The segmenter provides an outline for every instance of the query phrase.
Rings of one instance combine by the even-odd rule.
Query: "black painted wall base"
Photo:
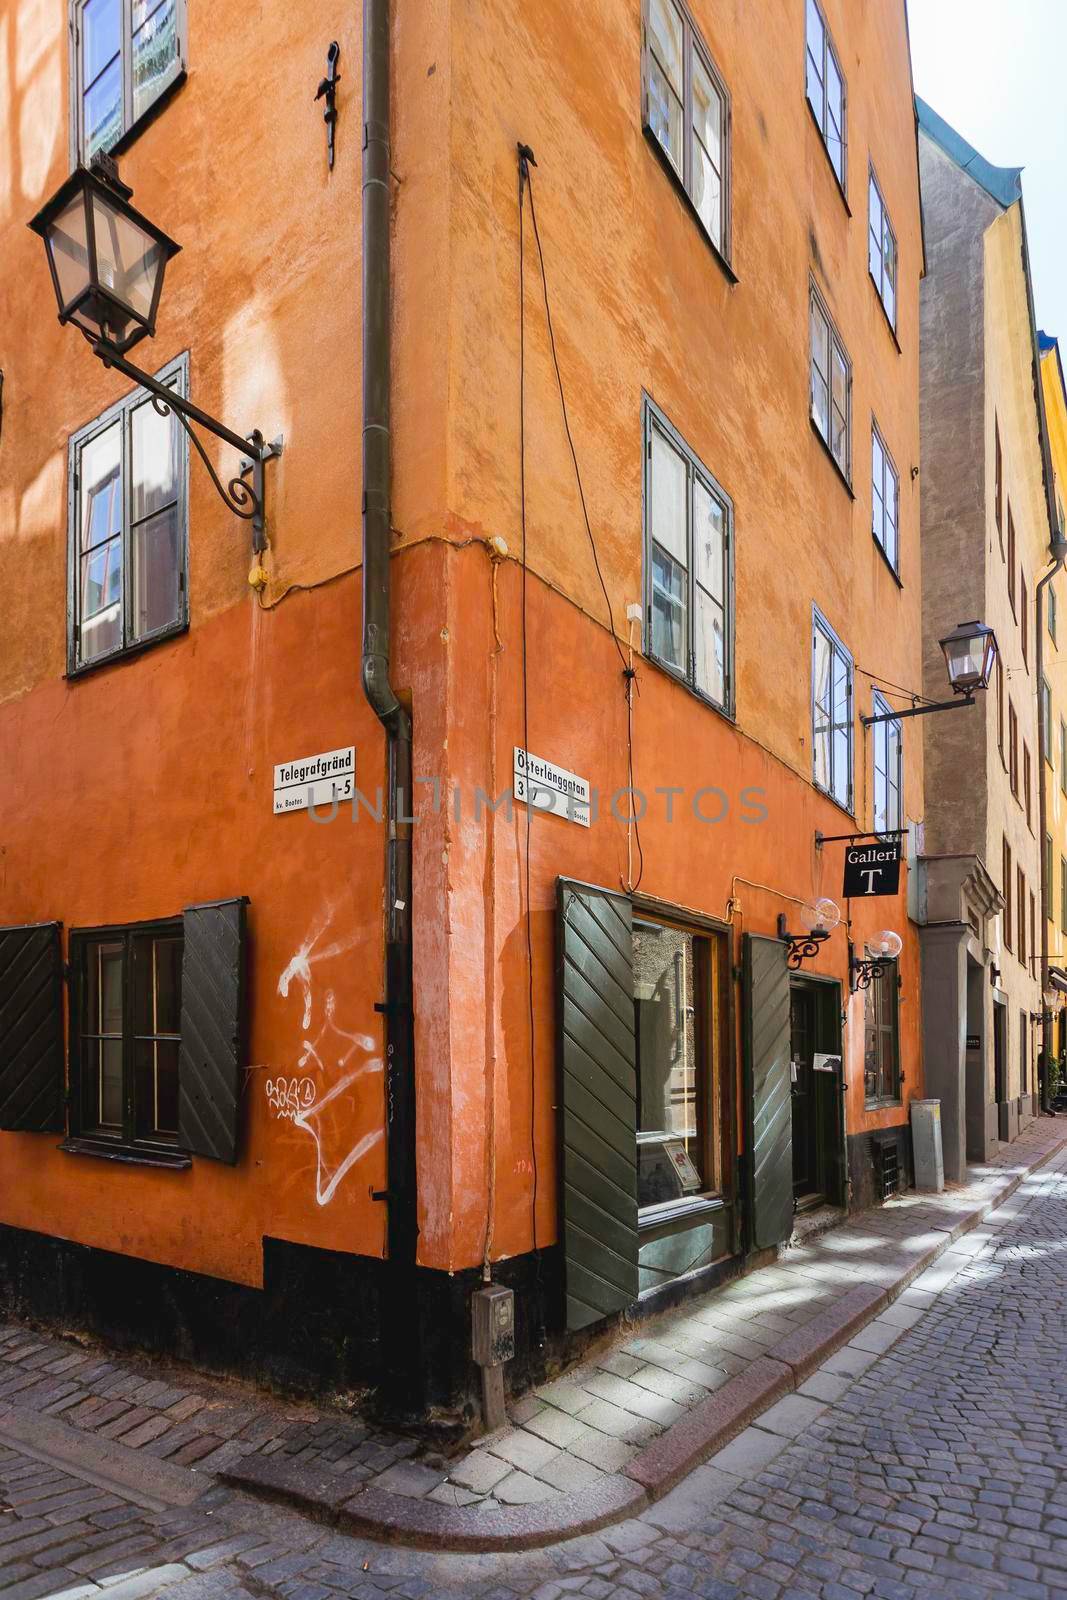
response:
[[[913,1164],[910,1126],[906,1123],[897,1128],[849,1135],[847,1139],[848,1164],[850,1188],[850,1210],[856,1211],[882,1204],[882,1196],[878,1183],[880,1168],[878,1153],[878,1143],[888,1135],[897,1138],[900,1175],[899,1191],[913,1187]]]

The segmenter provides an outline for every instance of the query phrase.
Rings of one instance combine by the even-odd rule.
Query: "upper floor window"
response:
[[[1012,852],[1006,837],[1002,837],[1002,926],[1004,946],[1010,951],[1013,946],[1012,890]]]
[[[1009,600],[1013,616],[1016,616],[1016,542],[1015,529],[1010,499],[1007,503],[1007,583]]]
[[[72,0],[71,21],[74,57],[71,81],[77,158],[87,164],[97,150],[108,151],[128,132],[183,72],[184,0]]]
[[[851,482],[851,365],[843,343],[816,286],[811,283],[811,413],[814,423],[847,481]]]
[[[1000,541],[1002,555],[1004,554],[1003,531],[1003,464],[1001,440],[999,430],[999,420],[995,415],[995,519]]]
[[[832,166],[843,191],[846,184],[847,136],[846,123],[847,112],[845,83],[834,46],[817,0],[807,0],[806,45],[806,80],[807,98],[820,130]]]
[[[137,389],[72,438],[70,443],[69,634],[68,665],[71,672],[177,631],[187,623],[186,569],[187,557],[187,438],[173,414],[160,415],[151,397]],[[181,357],[160,374],[161,381],[185,394],[188,358]]]
[[[853,688],[853,662],[846,649],[817,609],[813,616],[813,781],[848,811],[852,809]]]
[[[1017,799],[1019,795],[1018,742],[1018,725],[1016,712],[1009,698],[1008,707],[1009,784],[1012,793]]]
[[[873,828],[875,833],[883,835],[902,828],[902,723],[895,720],[872,724],[874,769],[874,787]],[[889,715],[893,710],[880,694],[874,693],[873,710],[875,716]]]
[[[1021,651],[1024,667],[1028,670],[1029,665],[1028,658],[1028,621],[1029,617],[1028,608],[1028,596],[1027,585],[1023,574],[1020,569],[1019,589],[1020,607],[1020,627]]]
[[[730,122],[728,93],[686,8],[674,0],[646,0],[644,51],[644,125],[656,139],[693,204],[711,240],[724,257],[729,255],[729,150]]]
[[[891,326],[896,328],[897,240],[872,166],[869,177],[869,270]]]
[[[645,459],[645,539],[647,652],[723,711],[730,712],[732,700],[733,601],[732,588],[732,502],[654,404],[646,399],[644,423]]]
[[[876,424],[872,428],[872,529],[875,540],[881,548],[894,572],[899,572],[898,525],[899,511],[899,476]]]

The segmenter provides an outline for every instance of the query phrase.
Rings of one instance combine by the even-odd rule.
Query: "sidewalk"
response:
[[[987,1166],[971,1169],[969,1183],[936,1196],[907,1194],[785,1252],[781,1261],[641,1325],[611,1348],[512,1405],[509,1427],[448,1460],[355,1419],[306,1404],[286,1404],[237,1384],[214,1383],[189,1372],[77,1347],[72,1341],[10,1325],[0,1328],[0,1427],[28,1434],[36,1414],[98,1438],[112,1456],[149,1468],[149,1457],[187,1474],[192,1494],[218,1480],[267,1498],[284,1501],[348,1531],[442,1549],[520,1549],[586,1532],[641,1511],[778,1401],[906,1289],[909,1283],[1067,1141],[1067,1121],[1042,1118]],[[915,1291],[891,1315],[903,1327],[922,1313]]]

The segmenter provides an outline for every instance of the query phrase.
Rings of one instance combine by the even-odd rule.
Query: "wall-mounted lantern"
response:
[[[914,706],[910,708],[871,716],[862,715],[860,720],[863,726],[955,709],[975,704],[975,691],[987,689],[997,651],[994,630],[978,620],[959,624],[939,642],[945,658],[949,680],[955,699]]]
[[[244,438],[127,360],[125,353],[142,338],[153,335],[167,263],[181,248],[129,203],[132,190],[120,180],[113,159],[97,153],[90,167],[79,166],[28,225],[44,240],[61,323],[78,326],[103,364],[121,371],[152,395],[154,408],[162,415],[174,414],[196,448],[225,504],[239,517],[252,523],[254,550],[265,549],[263,463],[281,453],[281,439],[268,444],[257,429]],[[189,423],[194,422],[245,455],[240,474],[224,487]],[[251,469],[251,485],[243,476]]]
[[[899,956],[903,948],[903,940],[894,930],[885,929],[867,940],[864,959],[857,958],[851,943],[849,950],[850,987],[852,992],[870,987],[872,982],[883,977],[885,972]]]
[[[799,920],[805,931],[801,935],[788,932],[786,916],[781,913],[778,918],[778,937],[788,943],[787,965],[795,971],[804,960],[814,957],[842,918],[840,908],[832,899],[825,897],[816,901],[803,903],[799,912]]]

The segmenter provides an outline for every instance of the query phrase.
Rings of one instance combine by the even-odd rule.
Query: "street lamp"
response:
[[[804,960],[814,957],[841,919],[841,912],[837,903],[827,896],[802,905],[799,914],[799,919],[805,931],[802,935],[788,932],[786,916],[781,913],[778,918],[778,937],[788,943],[787,965],[795,971]]]
[[[850,985],[852,992],[869,988],[874,980],[882,978],[886,969],[899,957],[903,948],[903,942],[899,934],[890,929],[885,929],[867,939],[864,959],[858,959],[851,945],[849,952]]]
[[[103,364],[124,373],[153,396],[153,404],[159,415],[174,414],[198,452],[222,500],[235,515],[252,523],[254,551],[265,549],[263,463],[281,453],[281,439],[268,444],[257,429],[244,438],[127,360],[126,352],[142,338],[153,335],[167,262],[182,248],[130,204],[132,189],[120,181],[114,160],[99,152],[89,167],[79,166],[28,225],[43,239],[62,324],[78,326]],[[189,423],[193,421],[249,458],[241,462],[240,472],[225,488]],[[251,470],[251,485],[243,476]]]
[[[978,620],[959,624],[938,643],[945,657],[949,680],[955,698],[871,716],[861,715],[860,721],[863,726],[951,710],[975,704],[975,691],[987,689],[997,651],[997,645],[993,629]]]

